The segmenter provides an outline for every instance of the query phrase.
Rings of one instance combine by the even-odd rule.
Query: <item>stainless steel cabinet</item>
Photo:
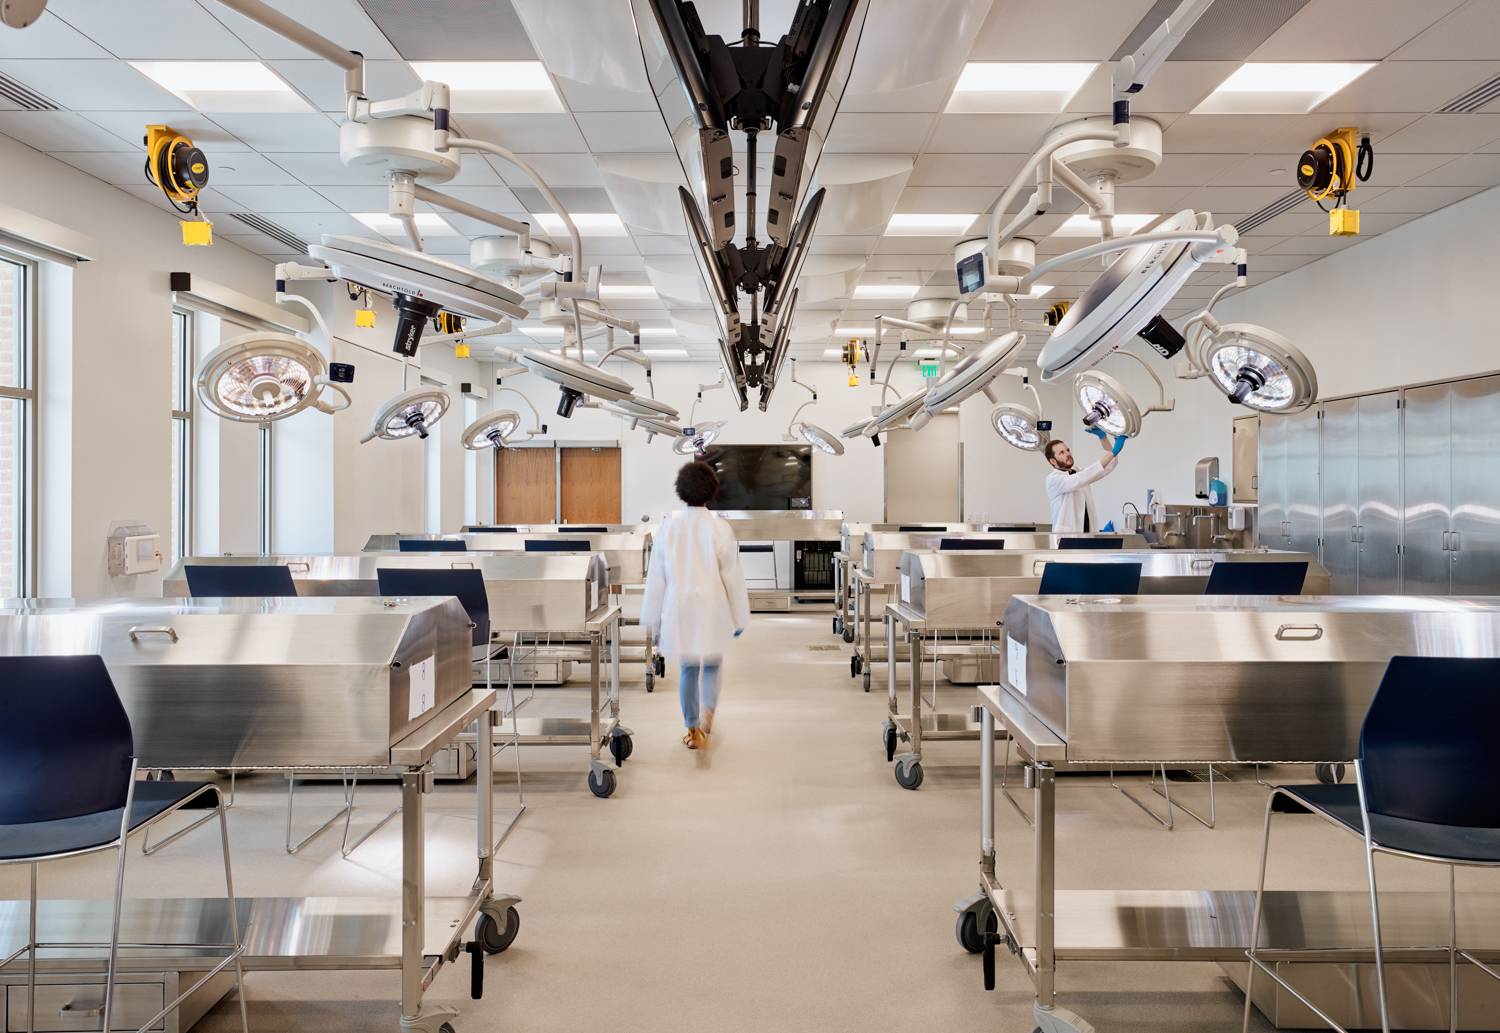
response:
[[[1450,537],[1453,594],[1460,595],[1500,595],[1500,375],[1454,383],[1451,400],[1453,429],[1452,470],[1453,493],[1451,511],[1453,533]]]
[[[1356,528],[1360,486],[1359,479],[1358,398],[1350,398],[1325,403],[1322,408],[1321,468],[1322,480],[1321,510],[1323,547],[1322,560],[1329,572],[1332,592],[1341,595],[1358,593],[1358,549]]]
[[[1258,471],[1257,456],[1260,421],[1256,416],[1236,418],[1232,425],[1232,503],[1254,503],[1258,501]]]
[[[1359,498],[1356,519],[1358,574],[1357,591],[1361,594],[1395,594],[1400,592],[1401,471],[1399,392],[1391,391],[1358,398],[1358,470]]]
[[[1295,551],[1306,552],[1321,559],[1321,522],[1320,445],[1320,409],[1311,408],[1287,418],[1286,473],[1286,517],[1289,527],[1287,547]]]
[[[1451,525],[1450,502],[1452,496],[1451,455],[1451,387],[1444,383],[1405,390],[1402,415],[1403,527],[1403,593],[1445,596],[1451,589],[1451,563],[1447,546]]]
[[[1259,473],[1257,543],[1270,548],[1287,548],[1289,541],[1289,527],[1286,510],[1286,445],[1288,416],[1263,415],[1260,419],[1260,428],[1257,445],[1257,466]]]

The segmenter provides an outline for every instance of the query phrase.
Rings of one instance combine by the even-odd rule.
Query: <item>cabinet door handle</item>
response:
[[[1457,530],[1449,531],[1451,538],[1451,550],[1456,553],[1461,550],[1461,534]]]

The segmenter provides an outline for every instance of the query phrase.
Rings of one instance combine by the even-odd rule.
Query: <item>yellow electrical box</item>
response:
[[[212,246],[212,224],[205,220],[193,220],[180,222],[184,246]]]
[[[1360,234],[1360,211],[1346,208],[1335,208],[1329,212],[1329,232],[1331,236],[1356,236]]]
[[[455,343],[454,354],[455,358],[469,358],[471,354],[470,347],[467,343],[462,341]]]
[[[847,382],[849,387],[858,387],[860,383],[860,378],[857,372],[850,371]]]
[[[363,328],[374,328],[376,325],[376,312],[372,309],[356,309],[354,316],[355,326]]]

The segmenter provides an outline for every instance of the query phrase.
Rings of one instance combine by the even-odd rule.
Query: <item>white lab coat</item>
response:
[[[741,567],[738,542],[728,523],[704,507],[690,507],[670,515],[654,534],[648,575],[641,612],[641,624],[651,631],[662,652],[684,662],[720,658],[727,652],[734,631],[747,628],[750,620],[749,598]]]
[[[1114,467],[1106,467],[1102,459],[1074,473],[1053,469],[1046,477],[1046,492],[1049,500],[1053,533],[1083,533],[1085,512],[1089,514],[1089,526],[1095,533],[1100,528],[1090,485],[1106,476]]]

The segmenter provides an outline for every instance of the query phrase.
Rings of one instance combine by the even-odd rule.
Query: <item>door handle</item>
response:
[[[1461,548],[1461,534],[1456,529],[1449,532],[1451,536],[1451,551],[1457,553]]]
[[[1323,628],[1316,624],[1285,624],[1279,626],[1275,634],[1275,638],[1280,641],[1317,641],[1323,636]]]
[[[1442,531],[1441,546],[1442,551],[1451,551],[1450,538],[1451,531]]]
[[[304,573],[310,573],[310,564],[304,561],[291,561],[287,565],[289,571],[300,571]]]

